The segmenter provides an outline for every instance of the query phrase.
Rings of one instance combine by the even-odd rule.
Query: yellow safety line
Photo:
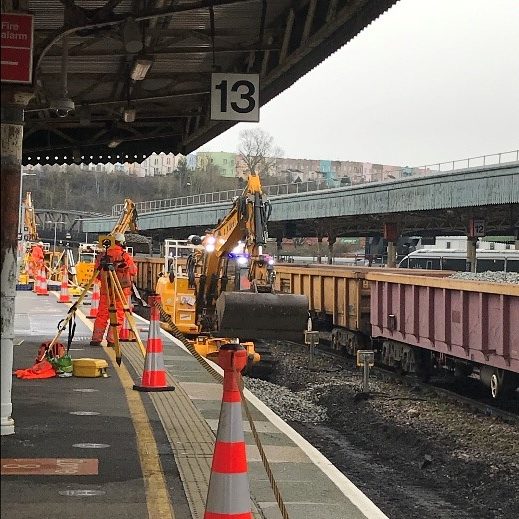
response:
[[[136,432],[136,440],[145,487],[146,500],[149,519],[176,519],[171,506],[169,496],[159,457],[156,443],[146,411],[139,392],[133,390],[133,381],[125,365],[118,366],[115,361],[115,356],[112,350],[103,346],[124,389],[133,424]],[[78,308],[77,314],[81,320],[92,331],[93,325]],[[57,294],[53,294],[58,298]]]

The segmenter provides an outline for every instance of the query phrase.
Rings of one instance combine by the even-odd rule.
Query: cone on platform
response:
[[[132,386],[134,390],[147,392],[162,391],[171,391],[175,389],[173,386],[168,386],[166,382],[166,372],[164,363],[163,348],[163,344],[160,334],[159,311],[155,303],[160,303],[160,295],[153,295],[148,298],[148,303],[151,309],[148,335],[146,347],[146,353],[141,384]]]
[[[41,283],[40,280],[40,273],[39,269],[34,268],[34,279],[33,292],[34,292],[39,295]]]
[[[242,421],[241,397],[238,385],[241,381],[240,373],[247,363],[247,353],[243,346],[236,344],[228,344],[220,347],[218,361],[224,372],[223,395],[215,447],[213,457],[207,498],[204,519],[252,519],[249,482],[245,442]]]
[[[136,338],[134,333],[129,326],[129,322],[126,311],[121,329],[119,336],[119,340],[126,342],[135,342]],[[131,293],[128,297],[128,307],[131,313],[132,312],[131,297]]]
[[[71,303],[71,297],[69,292],[68,279],[68,271],[66,265],[63,265],[62,270],[62,276],[61,283],[60,296],[58,302],[61,303]]]
[[[46,270],[44,265],[41,269],[39,291],[36,291],[37,295],[42,295],[49,296],[47,284]]]
[[[99,305],[100,299],[100,288],[99,283],[96,279],[93,284],[93,290],[91,300],[91,304],[89,314],[86,318],[92,319],[96,319],[98,312]]]

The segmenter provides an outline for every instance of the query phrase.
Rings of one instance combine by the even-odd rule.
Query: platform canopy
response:
[[[28,11],[34,15],[34,41],[33,82],[35,96],[27,108],[23,148],[23,164],[55,164],[87,162],[140,162],[152,152],[190,153],[236,123],[210,120],[211,73],[257,73],[260,78],[260,106],[276,96],[354,37],[394,4],[396,0],[28,0]],[[56,107],[67,106],[63,99],[73,100],[74,110],[64,116]]]

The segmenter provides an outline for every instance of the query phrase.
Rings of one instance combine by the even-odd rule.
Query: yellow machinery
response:
[[[161,296],[165,309],[178,329],[191,338],[200,354],[210,356],[216,353],[221,345],[239,338],[241,343],[248,348],[249,359],[257,362],[259,357],[251,340],[277,339],[302,340],[308,317],[308,300],[305,296],[275,293],[273,287],[275,273],[272,259],[262,252],[267,240],[267,223],[272,207],[262,192],[259,177],[252,173],[242,195],[237,197],[229,214],[213,229],[203,237],[191,236],[189,242],[166,241],[166,272],[158,281],[156,290]],[[246,276],[241,275],[240,263],[246,267]],[[187,255],[184,265],[180,260]]]
[[[26,192],[25,200],[22,203],[22,213],[23,229],[22,234],[19,238],[18,246],[19,266],[18,284],[28,285],[30,281],[30,275],[31,249],[39,240],[36,223],[34,206],[33,205],[31,192]],[[52,258],[50,256],[50,243],[44,243],[43,247],[45,262],[48,266]]]
[[[100,245],[102,238],[97,243],[83,243],[78,246],[78,260],[75,266],[77,284],[80,286],[86,286],[94,273],[96,255],[103,251]],[[125,199],[123,210],[116,224],[109,235],[114,235],[117,233],[124,233],[129,230],[136,232],[138,231],[137,224],[137,214],[134,202],[130,199]],[[130,247],[127,252],[132,252]]]
[[[32,202],[32,197],[31,192],[26,192],[26,197],[24,203],[24,217],[23,217],[25,229],[24,233],[28,241],[37,242],[39,239],[39,235],[38,237],[34,208]]]
[[[95,259],[98,252],[98,243],[80,243],[78,247],[78,260],[75,266],[75,271],[77,283],[80,286],[86,286],[94,274]]]

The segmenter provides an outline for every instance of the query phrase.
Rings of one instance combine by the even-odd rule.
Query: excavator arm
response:
[[[26,236],[29,241],[39,241],[39,236],[37,230],[34,206],[33,207],[31,192],[27,192],[26,197],[24,203],[24,224],[27,229]]]
[[[130,199],[125,199],[124,202],[123,210],[120,215],[118,220],[111,232],[110,235],[114,235],[117,233],[121,233],[123,234],[129,230],[136,232],[138,231],[137,222],[137,213],[135,203]]]

